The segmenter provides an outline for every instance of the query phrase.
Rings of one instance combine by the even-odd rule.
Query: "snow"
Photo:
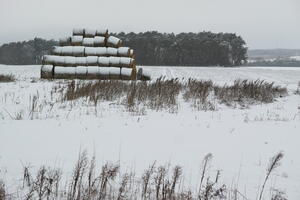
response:
[[[295,60],[300,61],[300,56],[292,56],[289,58]]]
[[[14,74],[18,81],[9,83],[0,83],[0,165],[1,173],[9,183],[8,188],[13,187],[13,183],[21,177],[22,163],[28,163],[37,168],[43,164],[62,168],[67,174],[71,172],[78,155],[79,150],[87,149],[91,156],[95,151],[98,164],[108,161],[120,161],[125,171],[129,166],[140,172],[146,168],[154,161],[160,164],[169,163],[183,165],[185,178],[191,182],[198,180],[200,167],[203,157],[208,153],[212,153],[214,157],[210,171],[214,175],[217,169],[221,170],[221,180],[228,185],[237,184],[242,192],[246,191],[248,199],[255,199],[259,186],[261,186],[269,158],[279,151],[284,151],[285,156],[281,165],[267,184],[267,190],[272,187],[283,189],[287,194],[289,199],[300,199],[300,162],[299,151],[300,129],[300,95],[294,94],[300,80],[300,68],[282,67],[273,68],[267,67],[222,68],[216,67],[157,67],[141,66],[144,70],[149,72],[153,79],[163,76],[167,78],[178,78],[182,81],[186,81],[190,77],[198,79],[212,80],[219,85],[230,84],[236,79],[262,79],[288,88],[289,95],[278,99],[274,103],[254,105],[245,109],[233,108],[218,104],[216,111],[197,111],[190,107],[188,103],[180,100],[178,113],[171,113],[163,111],[146,110],[146,115],[134,115],[126,111],[121,105],[117,105],[112,102],[100,102],[97,106],[97,114],[94,106],[88,106],[85,100],[74,102],[72,108],[68,102],[61,104],[55,101],[57,94],[51,94],[52,87],[65,83],[61,80],[48,81],[39,79],[40,73],[40,66],[14,66],[0,65],[0,74]],[[30,104],[30,98],[35,95],[39,96],[38,105],[47,102],[51,103],[34,114],[33,121],[28,108]],[[23,110],[23,120],[12,120],[8,113],[13,116]],[[108,70],[111,68],[100,68],[99,70]],[[270,192],[265,192],[266,198]]]

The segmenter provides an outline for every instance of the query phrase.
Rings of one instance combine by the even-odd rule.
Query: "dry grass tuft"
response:
[[[279,86],[274,86],[274,83],[269,83],[262,80],[251,81],[247,80],[236,80],[233,85],[227,86],[219,86],[215,84],[210,80],[208,81],[189,79],[187,83],[183,83],[176,79],[166,79],[162,77],[152,82],[136,81],[129,82],[114,80],[92,81],[73,81],[69,82],[61,89],[55,87],[55,91],[61,91],[62,101],[71,101],[83,98],[89,103],[95,106],[102,101],[114,101],[120,105],[124,105],[126,109],[130,112],[144,113],[145,108],[158,111],[161,110],[166,110],[170,112],[176,112],[179,107],[179,99],[181,93],[184,100],[199,110],[215,110],[216,106],[216,101],[229,106],[239,104],[243,106],[259,103],[272,103],[277,97],[281,97],[287,94],[287,89]]]
[[[0,82],[14,82],[16,80],[15,76],[11,74],[9,75],[1,75],[0,73]]]

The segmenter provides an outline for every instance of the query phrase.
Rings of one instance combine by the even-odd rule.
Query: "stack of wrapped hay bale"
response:
[[[122,47],[122,42],[119,38],[109,35],[107,29],[103,30],[83,29],[73,29],[73,36],[64,38],[59,40],[59,46],[54,47],[51,55],[45,55],[43,58],[43,65],[41,69],[41,77],[49,79],[53,78],[62,79],[106,79],[129,80],[136,80],[137,76],[136,64],[134,57],[133,50],[127,47]],[[139,77],[142,77],[142,71],[139,71]]]

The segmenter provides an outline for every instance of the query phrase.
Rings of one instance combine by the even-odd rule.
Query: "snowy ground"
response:
[[[51,89],[62,81],[51,81],[39,80],[40,66],[10,66],[0,65],[0,74],[12,74],[17,77],[17,81],[12,83],[0,83],[0,174],[13,188],[13,183],[21,177],[22,163],[31,163],[35,168],[43,164],[62,167],[65,172],[70,172],[77,157],[80,149],[87,149],[91,156],[94,151],[99,162],[120,160],[123,167],[133,167],[138,171],[144,169],[155,160],[162,164],[169,162],[182,165],[187,179],[192,182],[199,180],[199,167],[204,156],[208,153],[212,153],[214,157],[211,171],[213,175],[218,168],[222,170],[221,178],[227,185],[238,184],[239,190],[251,199],[255,199],[258,192],[258,187],[261,186],[269,158],[279,151],[284,151],[285,155],[282,164],[267,186],[266,198],[268,196],[270,186],[284,190],[290,199],[300,199],[300,159],[299,155],[300,127],[300,95],[293,94],[300,80],[300,68],[271,68],[245,67],[241,68],[145,67],[151,73],[153,78],[164,76],[168,78],[179,78],[185,80],[190,77],[200,79],[210,79],[221,85],[230,84],[237,78],[246,79],[263,79],[288,88],[290,94],[270,104],[254,105],[246,109],[231,108],[220,105],[216,111],[195,111],[182,101],[178,113],[158,112],[148,110],[146,115],[134,116],[123,109],[119,106],[105,102],[99,104],[95,114],[95,108],[85,106],[84,101],[76,104],[71,110],[69,105],[61,105],[51,102]],[[30,114],[31,98],[38,96],[38,106],[47,101],[47,106],[38,108],[39,112]],[[23,120],[12,120],[21,113]],[[56,94],[52,94],[54,100]]]

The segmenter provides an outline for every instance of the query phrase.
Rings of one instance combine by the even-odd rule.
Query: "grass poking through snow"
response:
[[[16,79],[14,75],[1,75],[0,73],[0,83],[3,82],[14,82]]]

